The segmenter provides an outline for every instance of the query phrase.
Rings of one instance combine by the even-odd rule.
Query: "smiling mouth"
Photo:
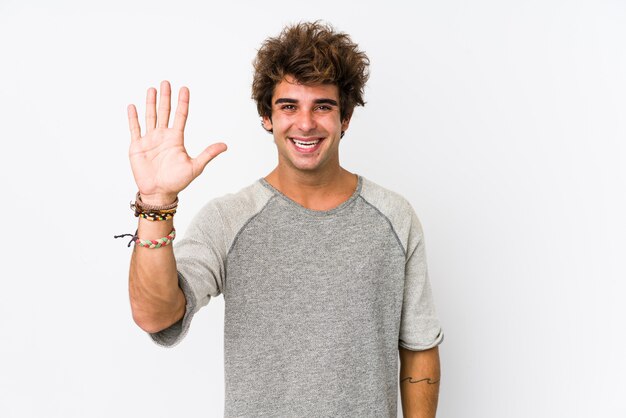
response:
[[[313,148],[316,144],[320,142],[320,140],[319,139],[311,141],[304,141],[298,140],[291,138],[291,141],[298,146],[304,148]]]
[[[290,140],[294,145],[297,150],[301,152],[312,152],[319,148],[319,144],[324,140],[321,138],[310,140],[297,139],[289,137]]]

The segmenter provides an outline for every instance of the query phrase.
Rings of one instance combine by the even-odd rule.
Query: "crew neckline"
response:
[[[294,208],[304,213],[314,216],[325,216],[332,215],[342,210],[352,204],[357,198],[361,192],[363,180],[361,176],[357,174],[357,185],[351,196],[346,200],[334,208],[326,210],[315,210],[307,208],[298,203],[287,196],[273,186],[264,178],[260,178],[259,181],[262,185],[271,191],[276,196],[277,196]]]

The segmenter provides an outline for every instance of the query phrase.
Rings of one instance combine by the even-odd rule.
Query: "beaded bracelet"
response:
[[[173,228],[171,232],[166,236],[162,238],[155,240],[141,240],[137,237],[134,241],[136,245],[147,248],[153,249],[162,247],[171,244],[174,239],[176,235],[175,228]]]
[[[175,210],[172,212],[163,214],[154,212],[145,213],[141,213],[134,215],[151,221],[165,221],[173,218],[173,217],[176,212]]]

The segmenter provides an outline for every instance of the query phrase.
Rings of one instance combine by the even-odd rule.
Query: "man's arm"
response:
[[[153,88],[149,88],[146,99],[146,108],[145,131],[142,137],[136,106],[132,105],[128,106],[128,116],[131,139],[129,157],[134,178],[143,203],[156,206],[172,204],[179,193],[201,174],[209,161],[227,149],[224,143],[217,143],[207,147],[197,158],[191,158],[187,153],[184,146],[184,131],[188,114],[189,100],[189,90],[185,87],[180,89],[173,125],[169,126],[171,107],[171,88],[169,82],[163,81],[160,87],[159,105],[157,110],[157,91]],[[129,290],[131,306],[134,320],[144,331],[154,333],[164,329],[181,319],[185,312],[186,302],[184,294],[178,285],[178,276],[172,246],[168,245],[158,248],[146,248],[134,246],[129,275]],[[142,240],[155,240],[166,236],[173,230],[173,223],[171,219],[163,221],[152,221],[140,218],[137,235]]]
[[[438,401],[440,374],[440,364],[438,347],[423,351],[412,351],[399,347],[401,365],[400,370],[400,389],[402,402],[403,414],[404,418],[435,418],[436,412]]]
[[[133,318],[136,324],[146,332],[155,333],[168,327],[182,318],[185,312],[186,301],[183,292],[179,287],[175,261],[171,245],[153,249],[141,247],[136,245],[133,250],[130,266],[129,277],[129,293]],[[173,227],[173,221],[150,221],[140,218],[137,235],[143,239],[158,239],[170,233]]]

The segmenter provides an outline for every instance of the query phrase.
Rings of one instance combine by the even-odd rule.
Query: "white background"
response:
[[[136,191],[128,163],[127,103],[136,103],[142,115],[146,88],[170,79],[175,92],[184,84],[191,89],[191,106],[186,137],[189,153],[195,155],[212,142],[225,141],[231,149],[211,163],[203,175],[181,194],[176,226],[182,234],[193,215],[208,199],[238,190],[271,171],[277,159],[271,137],[262,130],[250,94],[251,62],[264,37],[277,34],[285,23],[322,18],[349,34],[370,55],[372,71],[364,108],[358,108],[341,148],[343,166],[404,195],[412,202],[424,225],[431,278],[446,337],[441,347],[442,377],[439,417],[625,417],[626,267],[626,197],[626,3],[622,1],[426,1],[406,3],[396,1],[220,2],[111,1],[88,5],[83,1],[32,2],[0,0],[0,170],[3,216],[0,298],[0,417],[126,417],[221,416],[223,412],[223,297],[215,299],[197,315],[186,339],[174,349],[159,348],[132,322],[127,293],[127,274],[130,249],[113,234],[134,232],[136,222],[127,205]]]

